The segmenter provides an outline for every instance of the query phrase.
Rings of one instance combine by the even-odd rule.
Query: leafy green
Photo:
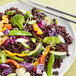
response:
[[[8,15],[12,15],[17,11],[9,11],[5,13]]]
[[[19,28],[20,29],[22,30],[23,28],[23,23],[25,23],[25,21],[24,16],[20,15],[21,14],[16,14],[11,20],[12,25],[15,26],[17,25]]]
[[[48,37],[46,37],[43,39],[43,43],[50,44],[52,46],[54,46],[58,43],[62,43],[61,42],[58,37],[52,36]]]

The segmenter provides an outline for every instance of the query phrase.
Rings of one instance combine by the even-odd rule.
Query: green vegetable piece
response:
[[[24,47],[29,48],[30,48],[29,45],[23,42],[20,42]]]
[[[21,52],[21,54],[26,54],[30,51],[28,50],[24,50],[26,51]]]
[[[24,27],[23,28],[23,23],[25,23],[25,21],[24,16],[20,15],[21,14],[16,14],[11,20],[12,25],[15,26],[17,25],[21,31]]]
[[[47,25],[49,25],[53,23],[53,19],[51,17],[47,16],[45,16],[44,20],[46,21]]]
[[[0,52],[1,62],[4,63],[6,62],[6,57],[1,53]]]
[[[33,16],[30,11],[26,11],[26,14],[24,16],[26,20],[27,18],[31,20],[33,17]]]
[[[54,61],[54,54],[51,54],[51,55],[48,62],[47,69],[47,76],[52,76],[52,69]]]
[[[11,73],[6,76],[16,76],[16,73]]]
[[[24,59],[14,56],[9,56],[8,53],[7,55],[5,51],[1,51],[0,54],[2,54],[6,57],[19,61],[23,62],[24,60]],[[0,60],[0,63],[2,63],[2,60]]]
[[[43,43],[46,43],[52,45],[50,46],[54,46],[58,43],[62,43],[61,42],[58,37],[52,36],[48,37],[46,37],[43,39]]]
[[[9,11],[5,13],[7,14],[5,15],[12,15],[17,11]]]
[[[31,25],[32,25],[37,22],[35,21],[37,20],[34,20],[26,22]]]
[[[36,38],[31,38],[31,41],[34,43],[36,43]]]
[[[28,56],[37,56],[40,52],[41,54],[42,48],[42,43],[41,42],[36,46],[35,50],[28,53]]]
[[[19,36],[32,36],[32,34],[28,32],[24,31],[16,30],[11,30],[9,35],[14,36],[12,35]]]
[[[54,54],[55,58],[58,59],[63,59],[67,56],[67,52],[63,52],[55,51],[50,51],[50,53]]]

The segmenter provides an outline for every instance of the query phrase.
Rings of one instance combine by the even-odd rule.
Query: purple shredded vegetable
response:
[[[0,68],[4,68],[4,67],[8,68],[11,67],[7,64],[0,64]]]
[[[38,74],[42,74],[42,72],[44,68],[44,64],[38,64],[37,67],[36,73]]]
[[[48,29],[49,36],[58,36],[57,31],[56,33],[55,29],[50,29],[49,31]]]
[[[2,73],[2,76],[6,76],[11,73],[12,73],[12,69],[10,68],[5,69]]]
[[[40,28],[47,25],[47,23],[43,20],[41,20],[38,25]]]
[[[6,29],[3,33],[5,34],[3,35],[9,35],[10,34],[10,30]]]
[[[34,69],[34,67],[31,63],[25,62],[24,62],[20,64],[22,65],[20,66],[23,66],[29,70],[30,71]]]

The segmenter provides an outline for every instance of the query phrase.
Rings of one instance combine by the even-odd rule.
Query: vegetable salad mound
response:
[[[73,39],[72,38],[67,32],[65,27],[61,26],[60,27],[57,23],[57,20],[52,18],[51,17],[46,15],[44,12],[39,9],[33,8],[31,12],[29,11],[24,11],[20,10],[17,8],[11,7],[10,9],[6,9],[5,12],[6,13],[0,13],[0,75],[3,76],[37,76],[46,76],[57,75],[59,74],[58,71],[56,71],[52,72],[52,68],[54,69],[59,68],[61,67],[61,63],[64,61],[62,60],[68,56],[70,56],[68,47],[71,43],[72,44]]]

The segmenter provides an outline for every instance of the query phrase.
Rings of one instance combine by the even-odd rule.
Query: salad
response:
[[[60,68],[61,66],[62,61],[63,63],[63,59],[64,59],[68,56],[70,56],[68,47],[71,43],[72,44],[73,39],[72,38],[69,34],[64,26],[61,26],[57,24],[57,20],[52,18],[48,16],[42,11],[40,9],[34,8],[30,11],[24,11],[20,10],[17,8],[12,7],[8,9],[6,9],[4,13],[0,13],[0,76],[34,76],[48,76],[57,75],[60,73],[57,71],[53,71],[52,73],[52,67],[53,69]]]

